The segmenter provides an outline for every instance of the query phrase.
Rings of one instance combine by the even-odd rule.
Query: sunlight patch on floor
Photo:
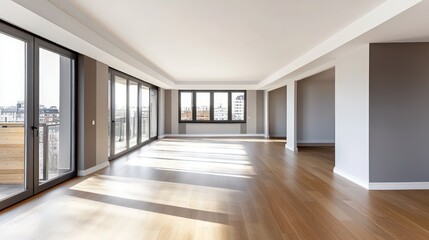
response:
[[[240,191],[229,189],[220,188],[178,183],[162,182],[158,181],[138,179],[114,176],[102,175],[96,175],[85,180],[69,188],[72,190],[122,198],[124,199],[135,200],[160,204],[191,209],[215,212],[226,213],[224,207],[214,204],[220,202],[231,194],[240,194]]]

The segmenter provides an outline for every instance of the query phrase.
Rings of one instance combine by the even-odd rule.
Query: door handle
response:
[[[31,128],[34,132],[35,133],[35,137],[39,137],[39,128],[36,126],[32,126]]]

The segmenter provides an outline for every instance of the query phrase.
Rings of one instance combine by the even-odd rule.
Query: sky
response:
[[[40,69],[39,73],[40,77],[39,88],[39,98],[40,98],[39,102],[41,105],[45,105],[45,107],[56,106],[59,108],[60,80],[59,82],[60,74],[60,55],[40,48]]]
[[[25,91],[25,51],[26,45],[24,42],[0,33],[0,106],[7,106],[16,105],[18,100],[23,102]]]
[[[20,40],[8,36],[4,34],[0,33],[0,106],[15,106],[18,101],[25,101],[25,96],[26,48],[26,43]],[[47,106],[45,107],[55,106],[59,107],[60,81],[60,55],[40,48],[40,69],[39,73],[40,79],[39,94],[40,100],[40,104]]]
[[[119,109],[125,107],[126,107],[126,96],[127,98],[126,91],[126,79],[122,78],[118,76],[115,76],[115,106]],[[137,85],[130,84],[130,107],[137,107],[137,102],[135,101],[131,101],[131,99],[137,99]],[[149,88],[142,86],[142,105],[145,106],[149,106]]]

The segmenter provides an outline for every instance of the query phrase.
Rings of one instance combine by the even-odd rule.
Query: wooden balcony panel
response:
[[[25,150],[24,131],[25,129],[23,124],[9,123],[0,123],[0,184],[23,184],[24,180],[25,168]]]

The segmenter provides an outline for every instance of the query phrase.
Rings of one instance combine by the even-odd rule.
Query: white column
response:
[[[269,138],[269,93],[266,89],[264,92],[264,134],[265,138]]]
[[[369,175],[369,75],[369,66],[370,52],[369,45],[366,44],[340,57],[336,60],[335,75],[335,151],[335,165],[334,172],[368,189]]]
[[[286,103],[287,109],[287,117],[286,115],[287,121],[286,127],[287,131],[287,141],[286,148],[292,151],[297,151],[297,131],[296,127],[297,111],[297,106],[296,101],[297,103],[297,96],[296,98],[297,92],[297,85],[296,81],[292,81],[288,82],[286,87],[287,95],[286,101],[288,102]]]

